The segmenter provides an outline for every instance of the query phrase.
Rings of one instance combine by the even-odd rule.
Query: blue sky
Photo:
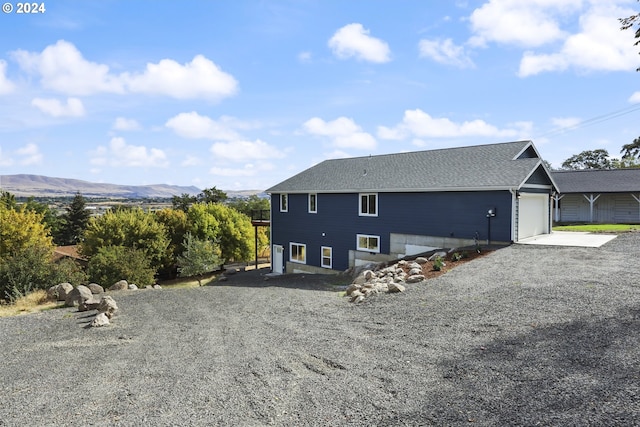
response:
[[[45,13],[19,14],[14,11],[0,14],[0,174],[27,173],[119,184],[173,184],[230,190],[265,189],[327,158],[370,155],[532,139],[545,159],[557,167],[567,158],[584,150],[603,148],[616,158],[622,146],[640,135],[640,59],[631,31],[620,31],[617,19],[638,12],[640,4],[633,0],[510,0],[460,1],[362,0],[237,1],[45,0]]]

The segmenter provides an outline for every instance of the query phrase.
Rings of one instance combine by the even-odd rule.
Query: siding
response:
[[[481,240],[487,240],[487,209],[496,208],[497,216],[491,219],[491,241],[511,241],[511,193],[507,191],[489,192],[378,193],[378,217],[358,217],[358,194],[317,194],[318,211],[314,214],[308,213],[307,194],[289,194],[289,212],[279,213],[278,203],[272,204],[272,222],[273,244],[281,244],[285,249],[284,260],[289,261],[289,241],[307,244],[307,265],[320,266],[321,246],[333,247],[333,269],[340,270],[348,269],[348,252],[356,248],[356,234],[380,235],[381,253],[390,253],[390,233],[411,234],[472,239],[477,232]],[[278,200],[279,194],[272,194],[272,200]]]
[[[638,202],[629,194],[601,194],[594,204],[593,217],[593,222],[608,223],[640,223],[640,208]],[[590,218],[590,203],[580,194],[565,194],[560,201],[560,222],[589,222]]]

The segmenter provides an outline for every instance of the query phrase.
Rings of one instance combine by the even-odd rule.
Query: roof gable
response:
[[[316,165],[268,189],[269,193],[288,192],[363,192],[367,191],[384,192],[407,191],[466,191],[509,189],[517,189],[527,180],[540,165],[541,161],[531,141],[513,142],[373,156],[327,160]]]

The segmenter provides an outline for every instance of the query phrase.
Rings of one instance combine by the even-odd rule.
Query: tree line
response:
[[[251,260],[256,248],[254,229],[249,216],[253,209],[269,209],[269,201],[255,196],[245,200],[228,201],[225,193],[215,188],[205,190],[186,204],[184,195],[174,197],[171,207],[148,213],[137,207],[131,208],[116,207],[99,216],[91,216],[83,196],[78,192],[63,214],[58,215],[46,205],[31,198],[20,205],[12,193],[0,192],[0,300],[12,301],[36,289],[43,289],[61,282],[68,282],[74,285],[93,282],[108,286],[123,278],[140,286],[153,284],[157,278],[198,275],[215,270],[225,263]],[[76,245],[84,263],[68,258],[55,261],[53,257],[55,246]],[[268,248],[268,231],[263,227],[258,227],[258,250]]]

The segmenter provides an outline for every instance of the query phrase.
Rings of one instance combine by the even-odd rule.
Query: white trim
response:
[[[288,193],[280,193],[279,200],[279,204],[280,212],[288,212]],[[283,206],[283,199],[284,201],[284,209]]]
[[[294,263],[305,264],[306,264],[306,257],[307,253],[306,248],[306,244],[299,243],[295,242],[290,242],[289,245],[289,261]],[[294,259],[292,255],[293,255],[293,251],[292,249],[294,245],[303,248],[303,256],[304,254],[303,260]]]
[[[331,269],[332,267],[332,258],[333,260],[332,251],[332,247],[325,246],[321,246],[321,267],[323,268],[327,268]],[[325,248],[329,250],[329,254],[328,258],[329,260],[329,264],[325,265],[324,261],[326,257],[325,258],[324,252]]]
[[[378,217],[378,205],[379,207],[378,199],[378,195],[377,191],[372,193],[358,193],[358,212],[359,216]],[[372,214],[367,212],[367,213],[363,212],[362,198],[367,196],[367,211],[369,204],[369,199],[371,196],[375,196],[375,213]]]
[[[317,193],[309,193],[308,196],[308,213],[317,213],[318,204],[318,200]],[[313,211],[312,208],[311,203],[312,195],[315,203],[315,208]]]
[[[374,235],[361,234],[357,234],[356,237],[356,250],[360,251],[376,253],[380,253],[380,248],[381,244],[380,240],[380,236]],[[363,238],[370,239],[374,238],[377,239],[377,247],[375,248],[363,247],[360,246],[360,239]]]

